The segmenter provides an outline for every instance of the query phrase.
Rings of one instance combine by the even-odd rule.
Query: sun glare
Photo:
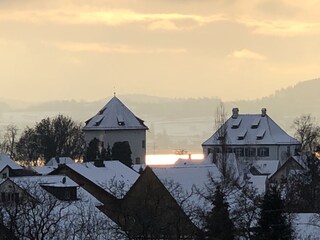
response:
[[[172,154],[158,154],[154,155],[146,155],[146,164],[149,165],[168,165],[173,164],[179,159],[186,159],[197,160],[201,160],[205,157],[204,156],[203,154],[189,154],[191,155],[186,154],[182,155]]]

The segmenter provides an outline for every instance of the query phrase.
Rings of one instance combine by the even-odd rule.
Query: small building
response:
[[[114,143],[119,142],[128,142],[130,146],[132,153],[131,157],[134,164],[145,163],[146,147],[146,131],[148,128],[144,123],[144,121],[137,117],[115,96],[94,116],[85,122],[87,123],[83,129],[85,135],[85,139],[87,144],[95,138],[101,141],[104,148],[112,147]]]
[[[289,176],[291,174],[306,170],[307,168],[306,164],[303,158],[305,157],[303,156],[295,156],[288,158],[288,159],[282,166],[278,168],[276,172],[270,176],[270,182],[275,183],[280,183],[278,184],[285,183],[286,183]]]
[[[54,157],[50,159],[46,164],[46,166],[57,166],[61,164],[71,164],[76,163],[69,157]]]
[[[10,171],[14,170],[23,169],[23,167],[22,167],[10,158],[8,155],[4,154],[0,154],[0,178],[6,178],[10,176]]]
[[[49,174],[65,174],[83,188],[99,200],[103,204],[98,208],[117,224],[131,239],[193,239],[198,230],[196,226],[192,223],[181,207],[154,173],[151,168],[148,167],[140,174],[118,161],[105,161],[102,166],[97,167],[91,162],[80,164],[73,164],[61,165],[54,171]]]
[[[226,149],[226,152],[231,153],[235,153],[239,160],[245,160],[249,162],[255,160],[279,160],[281,165],[291,156],[294,156],[299,150],[301,146],[300,142],[294,138],[290,136],[273,121],[267,114],[267,110],[263,107],[260,114],[239,114],[239,108],[233,108],[231,117],[207,140],[202,145],[204,154],[207,156],[209,153],[214,152],[218,153],[222,152],[222,148]]]

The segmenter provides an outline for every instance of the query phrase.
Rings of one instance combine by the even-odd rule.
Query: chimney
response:
[[[232,111],[232,118],[236,119],[238,117],[239,109],[240,108],[233,108]]]
[[[267,113],[267,109],[266,108],[262,108],[261,111],[261,117],[265,117]]]

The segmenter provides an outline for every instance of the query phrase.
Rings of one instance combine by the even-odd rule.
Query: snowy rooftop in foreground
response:
[[[143,121],[135,116],[117,97],[113,97],[96,115],[87,121],[86,120],[86,125],[82,130],[119,130],[134,129],[138,129],[147,130],[148,128],[144,125]]]
[[[12,169],[23,169],[23,167],[22,167],[14,161],[11,159],[10,158],[8,155],[4,154],[0,154],[0,171],[1,171],[7,166],[8,166]]]
[[[275,123],[268,115],[256,114],[236,114],[236,116],[229,118],[225,123],[227,134],[226,144],[231,145],[242,145],[246,144],[255,145],[259,145],[286,144],[300,144],[297,140],[290,136]],[[203,146],[218,145],[222,142],[218,139],[220,133],[217,131],[207,140],[202,144]]]
[[[119,161],[104,161],[104,167],[97,167],[91,162],[84,163],[80,164],[68,164],[66,165],[92,182],[98,185],[110,193],[113,194],[113,193],[109,191],[109,186],[113,181],[122,182],[124,183],[124,187],[123,192],[127,192],[136,181],[140,175],[137,172],[123,164]]]
[[[166,185],[171,181],[180,185],[184,191],[190,193],[194,192],[195,188],[200,190],[204,189],[206,185],[209,181],[209,176],[212,176],[216,180],[220,179],[221,175],[216,165],[212,164],[193,164],[191,165],[184,165],[162,166],[153,166],[151,167],[154,172],[161,181]],[[193,199],[196,200],[198,199]]]
[[[269,174],[267,175],[272,176],[277,170],[279,166],[279,160],[257,160],[253,162],[253,166],[262,174]]]
[[[31,168],[38,173],[43,175],[47,175],[56,169],[57,169],[57,166],[36,166]]]
[[[96,205],[101,203],[94,197],[72,180],[68,177],[63,175],[52,175],[48,176],[34,176],[20,177],[16,177],[8,178],[22,188],[27,190],[31,195],[36,194],[36,195],[41,193],[40,192],[48,194],[50,194],[40,187],[42,186],[63,187],[77,187],[78,196],[80,196],[80,199],[87,201],[90,200],[90,202]]]

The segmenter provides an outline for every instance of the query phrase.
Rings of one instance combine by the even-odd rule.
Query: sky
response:
[[[320,63],[320,0],[252,0],[248,1],[232,0],[96,0],[89,1],[80,0],[0,0],[0,98],[6,98],[37,102],[56,100],[97,100],[112,95],[115,90],[119,94],[143,94],[178,98],[193,97],[218,97],[225,101],[244,99],[254,99],[271,94],[276,90],[290,86],[302,81],[319,77]]]

